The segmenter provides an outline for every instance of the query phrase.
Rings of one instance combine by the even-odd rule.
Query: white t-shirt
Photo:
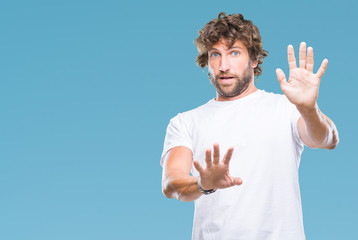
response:
[[[300,195],[298,169],[301,155],[304,145],[298,134],[297,123],[300,115],[295,106],[289,102],[285,96],[266,92],[262,90],[257,91],[243,98],[232,101],[217,101],[213,99],[198,108],[182,113],[171,119],[167,129],[161,161],[162,166],[165,160],[167,151],[176,146],[185,146],[193,152],[193,157],[205,168],[205,150],[212,147],[214,143],[219,143],[221,159],[229,147],[234,146],[234,151],[230,163],[230,174],[243,180],[243,185],[217,190],[214,194],[200,196],[195,202],[195,209],[193,231],[192,235],[194,240],[301,240],[305,239]],[[192,165],[191,175],[196,176],[200,175]]]

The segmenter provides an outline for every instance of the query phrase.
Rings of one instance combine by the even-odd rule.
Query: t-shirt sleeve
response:
[[[301,115],[297,109],[294,105],[290,103],[292,106],[292,110],[291,121],[293,132],[294,138],[296,143],[299,143],[303,145],[303,142],[300,137],[298,130],[298,121],[301,116]]]
[[[295,145],[296,154],[299,156],[300,156],[304,148],[304,144],[301,138],[300,137],[298,130],[298,121],[301,116],[301,115],[294,104],[291,103],[285,96],[286,102],[289,110],[291,125],[292,132],[293,138]]]
[[[167,156],[168,151],[172,148],[178,146],[184,146],[192,150],[192,141],[189,133],[188,126],[189,123],[184,119],[183,114],[178,114],[178,115],[171,119],[169,123],[167,128],[166,133],[163,150],[160,162],[160,163],[162,167]]]

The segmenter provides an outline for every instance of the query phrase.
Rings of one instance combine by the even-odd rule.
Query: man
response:
[[[216,98],[193,110],[179,114],[170,121],[167,130],[161,162],[163,169],[162,189],[165,196],[185,201],[195,201],[195,212],[192,239],[243,240],[300,240],[305,239],[303,226],[298,171],[302,151],[304,145],[314,148],[334,149],[338,143],[338,133],[333,122],[318,109],[317,100],[320,80],[326,69],[329,60],[324,59],[317,73],[313,73],[313,49],[302,42],[299,51],[299,66],[297,66],[293,47],[288,45],[288,61],[290,71],[288,81],[282,69],[276,70],[278,80],[284,95],[273,94],[257,89],[254,84],[254,76],[261,75],[261,65],[267,53],[262,47],[261,37],[258,29],[251,21],[245,20],[241,14],[227,15],[220,13],[218,17],[205,25],[196,41],[199,53],[197,60],[199,66],[208,68],[209,77],[217,92]]]

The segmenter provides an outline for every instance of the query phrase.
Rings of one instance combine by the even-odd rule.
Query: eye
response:
[[[220,55],[216,52],[214,52],[210,54],[210,57],[218,57]]]
[[[233,51],[232,54],[232,55],[237,56],[241,54],[237,51]]]

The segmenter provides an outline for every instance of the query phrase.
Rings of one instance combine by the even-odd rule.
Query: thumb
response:
[[[287,83],[285,75],[283,71],[279,68],[277,68],[276,71],[277,78],[282,90],[285,91],[283,90],[287,85]]]
[[[198,161],[194,160],[193,162],[194,166],[199,173],[200,175],[203,171],[203,168],[201,166]]]
[[[241,185],[243,182],[241,178],[239,177],[231,177],[233,185]]]

